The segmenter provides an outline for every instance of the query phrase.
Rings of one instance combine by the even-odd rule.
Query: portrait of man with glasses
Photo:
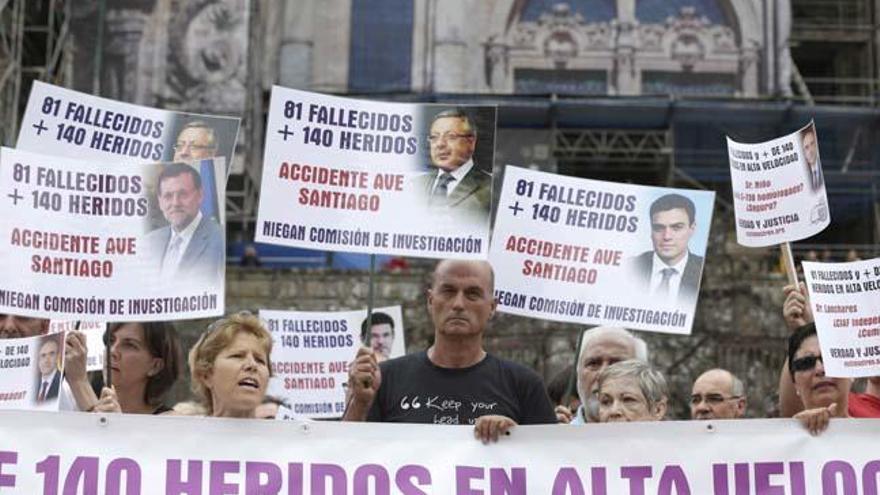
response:
[[[474,160],[474,152],[477,146],[478,131],[474,118],[462,108],[444,110],[433,116],[427,138],[430,153],[431,171],[416,178],[416,186],[426,195],[429,207],[432,211],[439,212],[447,211],[456,215],[463,214],[475,220],[486,221],[490,215],[492,175],[484,170]]]

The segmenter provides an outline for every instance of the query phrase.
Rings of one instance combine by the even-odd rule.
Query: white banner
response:
[[[274,86],[272,93],[267,127],[256,241],[312,249],[426,257],[486,259],[488,249],[496,107],[466,107],[378,102],[337,97]]]
[[[761,143],[747,144],[727,139],[736,221],[737,242],[743,246],[754,247],[771,246],[808,238],[824,230],[831,223],[815,125],[811,123],[792,134]]]
[[[198,495],[241,494],[279,495],[284,494],[417,494],[696,495],[788,494],[792,495],[877,494],[880,487],[880,463],[875,440],[880,437],[880,420],[833,420],[827,432],[814,438],[794,419],[602,424],[582,426],[559,425],[518,427],[496,444],[485,445],[474,439],[472,427],[390,424],[312,423],[134,415],[103,415],[78,413],[0,412],[0,493],[57,495],[61,493]]]
[[[495,288],[499,311],[544,319],[596,325],[605,324],[629,328],[683,334],[690,333],[699,288],[714,200],[714,192],[641,186],[576,178],[507,166],[494,228],[490,259],[495,271]]]
[[[49,333],[67,332],[77,330],[81,332],[86,336],[87,356],[86,367],[87,371],[99,371],[104,369],[105,345],[103,341],[103,337],[107,327],[106,322],[88,321],[83,322],[51,320],[49,328]],[[79,322],[79,328],[76,327]]]
[[[0,311],[31,316],[66,320],[141,321],[208,317],[222,314],[224,305],[225,243],[224,228],[215,215],[218,209],[205,207],[204,191],[211,191],[222,200],[224,183],[205,180],[209,169],[221,181],[223,164],[205,160],[196,167],[185,164],[111,165],[1,148],[0,193],[6,209],[0,220],[0,273],[6,274],[0,281]]]
[[[189,162],[214,157],[223,157],[227,166],[231,161],[240,122],[238,118],[213,116],[163,110],[111,100],[35,81],[32,88],[16,145],[16,149],[115,164],[134,164],[175,161]]]
[[[827,375],[835,377],[867,377],[880,375],[880,258],[871,260],[839,263],[802,262],[825,369]]]
[[[59,333],[27,338],[0,339],[0,409],[29,409],[58,410],[59,398],[63,377],[64,333]]]
[[[405,342],[401,306],[374,308],[372,324],[368,329],[365,310],[337,312],[309,312],[260,310],[259,317],[266,321],[274,341],[271,357],[273,372],[268,391],[270,395],[285,399],[296,418],[340,418],[345,409],[345,387],[348,377],[348,365],[354,358],[359,347],[364,346],[371,347],[383,360],[405,355]]]

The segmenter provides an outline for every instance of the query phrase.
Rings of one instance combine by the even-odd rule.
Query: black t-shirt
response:
[[[434,424],[473,424],[478,417],[486,415],[500,415],[509,417],[519,424],[556,424],[556,417],[540,377],[528,368],[487,354],[482,361],[468,368],[443,368],[433,365],[424,351],[381,363],[381,385],[368,416],[368,421]]]

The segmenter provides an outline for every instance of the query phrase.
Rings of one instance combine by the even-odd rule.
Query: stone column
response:
[[[313,36],[314,0],[289,0],[284,3],[283,14],[284,19],[278,57],[278,83],[283,86],[296,88],[307,89],[311,87],[312,79],[313,55]]]
[[[470,24],[467,19],[468,10],[461,0],[453,2],[434,0],[429,0],[432,5],[433,15],[429,22],[433,22],[433,60],[432,67],[433,81],[432,90],[436,92],[459,92],[466,91],[469,74],[466,74],[466,58],[468,54],[468,48],[464,31]]]

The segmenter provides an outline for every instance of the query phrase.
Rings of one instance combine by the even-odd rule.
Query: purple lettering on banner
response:
[[[471,488],[471,480],[482,480],[484,477],[484,469],[480,467],[468,466],[456,466],[455,470],[456,476],[456,495],[483,495],[484,491]]]
[[[194,460],[187,461],[187,480],[181,478],[181,460],[177,459],[169,459],[166,463],[166,495],[200,495],[202,492],[202,462]]]
[[[62,493],[65,495],[69,494],[86,493],[97,493],[98,489],[98,469],[99,463],[97,457],[76,457],[67,473]],[[83,489],[81,493],[78,489],[81,480]]]
[[[607,495],[606,469],[603,467],[593,467],[591,470],[591,483],[592,491],[591,495]]]
[[[804,463],[802,462],[793,462],[789,464],[790,472],[790,489],[791,495],[806,495],[806,485]]]
[[[658,495],[671,495],[674,488],[674,493],[678,495],[690,495],[690,488],[685,474],[681,467],[676,465],[671,465],[665,467],[660,476],[658,491]]]
[[[627,466],[621,468],[621,476],[625,479],[629,479],[629,495],[645,495],[645,480],[652,477],[652,470],[651,466]]]
[[[47,457],[36,464],[36,473],[44,475],[43,494],[58,494],[59,476],[59,456],[55,455],[47,456]]]
[[[340,466],[333,464],[313,464],[311,467],[311,491],[312,495],[345,495],[347,486],[345,470]],[[329,479],[333,488],[329,491],[325,488],[327,479]]]
[[[432,482],[430,471],[422,465],[406,465],[397,470],[395,479],[397,487],[404,495],[427,495],[427,493],[419,488],[419,486],[430,486]]]
[[[104,495],[118,495],[123,492],[126,495],[139,495],[141,492],[141,471],[137,462],[129,458],[120,458],[112,460],[107,468],[105,487]],[[121,479],[124,471],[126,482],[124,492],[121,487]]]
[[[728,464],[713,464],[713,495],[729,495]],[[745,463],[738,463],[734,465],[734,471],[735,495],[750,495],[750,490],[749,480],[750,478],[749,464]]]
[[[862,482],[864,495],[880,495],[880,460],[869,461],[864,467],[862,474]]]
[[[857,484],[855,471],[851,465],[844,461],[837,460],[828,462],[823,466],[822,473],[822,477],[823,495],[858,495],[857,490]],[[837,474],[840,474],[843,490],[838,492]]]
[[[735,479],[736,495],[750,495],[750,469],[751,467],[749,463],[736,463],[734,466],[734,473]]]
[[[571,467],[563,467],[558,471],[553,484],[551,492],[552,495],[585,495],[584,488],[581,480],[575,469]]]
[[[511,474],[510,478],[504,468],[491,468],[489,473],[490,483],[490,493],[493,495],[526,495],[526,472],[525,468],[520,467],[511,469]]]
[[[227,474],[238,473],[240,469],[240,463],[237,461],[211,461],[209,465],[209,495],[235,495],[239,493],[237,484],[226,483],[225,479]]]
[[[369,495],[374,492],[377,495],[386,495],[390,494],[390,481],[388,473],[384,467],[376,464],[367,464],[358,467],[354,473],[353,486],[353,495]],[[370,491],[371,479],[374,489]]]
[[[275,463],[259,462],[245,462],[245,493],[251,495],[276,495],[280,492],[282,484],[282,475],[281,470]]]
[[[288,495],[303,495],[304,491],[303,476],[303,463],[288,463]]]
[[[755,477],[755,492],[764,495],[785,495],[785,490],[783,486],[775,485],[771,485],[770,476],[784,473],[784,464],[780,462],[765,462],[763,463],[755,463],[754,467]]]
[[[14,488],[16,483],[16,479],[14,474],[3,474],[3,464],[13,465],[17,464],[18,452],[0,451],[0,487],[9,487]]]

